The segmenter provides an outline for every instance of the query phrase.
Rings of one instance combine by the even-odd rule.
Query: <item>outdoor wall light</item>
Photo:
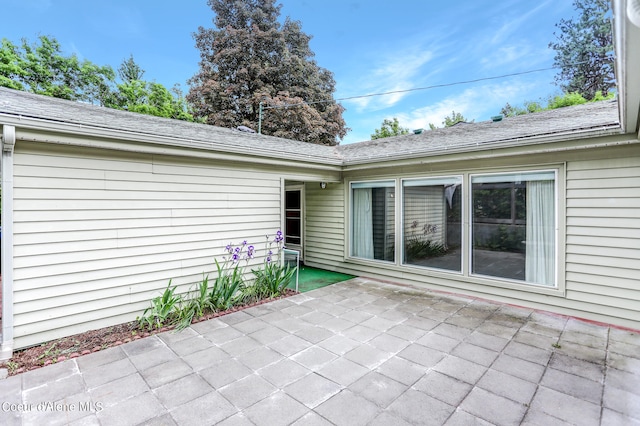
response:
[[[326,189],[327,185],[327,182],[320,182],[320,188],[322,189]]]

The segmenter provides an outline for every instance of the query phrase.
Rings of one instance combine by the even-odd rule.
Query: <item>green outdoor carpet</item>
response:
[[[301,292],[305,292],[333,284],[339,282],[355,278],[355,276],[351,275],[334,272],[306,266],[301,266],[299,271],[298,280],[298,290]],[[295,290],[295,280],[287,287]]]

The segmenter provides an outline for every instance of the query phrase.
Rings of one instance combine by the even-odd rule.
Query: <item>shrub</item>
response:
[[[171,287],[171,280],[161,296],[152,299],[151,306],[144,311],[142,317],[137,319],[141,328],[147,328],[151,329],[156,328],[160,328],[166,325],[173,324],[178,315],[178,309],[182,299],[180,295],[175,295],[174,293],[177,287]]]
[[[175,294],[176,287],[169,284],[162,295],[152,299],[150,307],[146,309],[138,321],[141,328],[160,328],[164,326],[176,325],[177,330],[187,328],[195,318],[203,317],[209,312],[223,311],[239,304],[250,303],[283,294],[295,271],[295,268],[281,266],[278,261],[282,250],[284,238],[279,229],[272,240],[267,234],[266,252],[262,268],[251,270],[256,279],[251,284],[245,281],[244,268],[255,255],[255,247],[244,241],[238,246],[230,244],[225,247],[226,254],[221,262],[214,258],[217,274],[214,280],[210,280],[209,275],[203,275],[202,281],[196,284],[195,288],[183,296]]]
[[[443,244],[432,242],[431,240],[419,238],[418,236],[409,236],[405,244],[405,252],[406,260],[410,261],[432,257],[443,256],[447,251]]]

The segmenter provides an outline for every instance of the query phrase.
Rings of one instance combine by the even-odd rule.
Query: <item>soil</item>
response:
[[[134,321],[118,325],[85,332],[51,341],[35,346],[14,352],[11,359],[0,364],[0,368],[6,368],[9,375],[15,375],[66,360],[71,358],[75,358],[155,334],[170,330],[174,327],[167,327],[151,330],[140,328],[138,322]],[[207,320],[296,294],[293,290],[287,290],[286,294],[277,298],[267,299],[248,305],[234,307],[226,311],[216,312],[194,320],[193,323]]]

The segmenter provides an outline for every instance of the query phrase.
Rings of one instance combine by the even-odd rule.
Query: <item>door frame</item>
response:
[[[283,233],[285,236],[285,244],[288,249],[297,250],[300,252],[300,260],[304,259],[305,224],[305,184],[301,183],[289,184],[285,183],[283,197],[283,216],[282,220],[283,224]],[[287,210],[286,201],[286,193],[289,191],[300,191],[300,244],[291,244],[286,242],[286,221],[287,219],[286,214]]]

